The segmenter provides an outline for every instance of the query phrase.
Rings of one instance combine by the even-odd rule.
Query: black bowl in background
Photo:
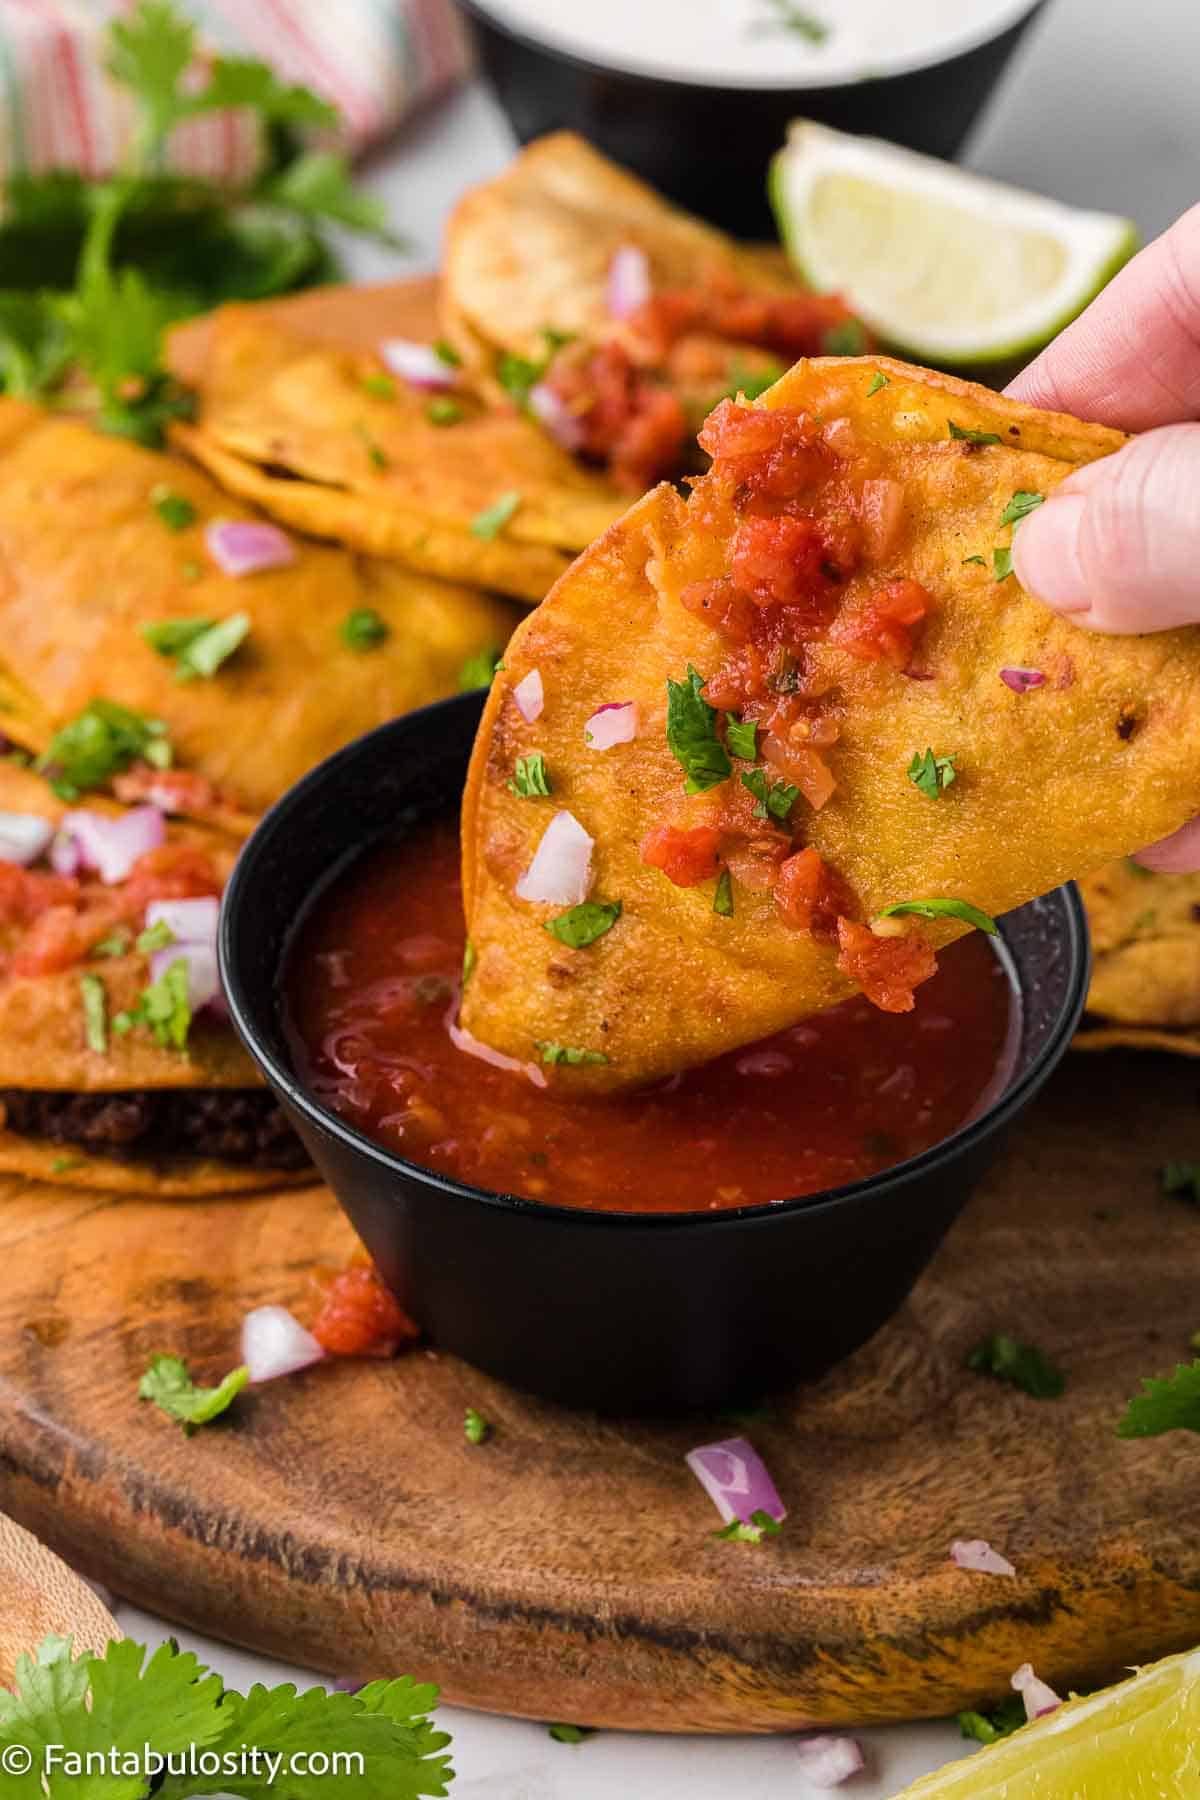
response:
[[[983,1114],[936,1148],[886,1173],[825,1195],[715,1214],[595,1213],[482,1191],[406,1161],[363,1136],[311,1097],[296,1076],[283,1023],[280,978],[298,919],[315,896],[369,845],[457,809],[483,698],[477,693],[440,703],[381,726],[333,756],[296,785],[268,814],[240,854],[222,906],[220,940],[222,975],[236,1027],[389,1284],[435,1343],[519,1387],[555,1400],[625,1414],[667,1414],[751,1399],[825,1369],[869,1339],[902,1302],[998,1149],[1002,1130],[1027,1105],[1065,1051],[1083,1008],[1089,971],[1085,917],[1075,888],[1063,888],[1006,916],[1000,927],[1024,999],[1020,1044],[1011,1078]]]
[[[953,158],[985,104],[1017,46],[1046,0],[1029,0],[1029,8],[1005,28],[960,53],[907,70],[824,86],[766,87],[732,86],[639,74],[593,62],[504,25],[482,0],[459,0],[472,23],[480,63],[521,143],[563,127],[575,130],[679,204],[744,238],[776,235],[766,190],[768,166],[786,139],[788,124],[799,116],[845,131],[881,137],[936,157]]]

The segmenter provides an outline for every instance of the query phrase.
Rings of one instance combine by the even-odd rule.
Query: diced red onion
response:
[[[569,907],[579,904],[587,898],[591,883],[591,869],[594,840],[569,811],[562,810],[555,814],[543,835],[529,867],[516,884],[516,897],[533,902]]]
[[[644,251],[633,245],[623,245],[616,250],[609,265],[607,285],[607,311],[612,318],[622,320],[630,319],[652,296],[652,284],[649,260]]]
[[[695,1448],[686,1454],[686,1463],[707,1493],[726,1525],[736,1519],[749,1523],[753,1513],[761,1510],[777,1521],[786,1518],[786,1510],[764,1464],[751,1444],[745,1438],[731,1438]]]
[[[1019,1667],[1011,1676],[1011,1687],[1022,1695],[1028,1722],[1059,1709],[1062,1704],[1061,1697],[1035,1674],[1031,1664],[1027,1662]]]
[[[209,1007],[223,1012],[225,1003],[221,992],[215,945],[191,943],[169,945],[152,953],[150,964],[152,982],[158,982],[173,964],[182,959],[186,962],[188,973],[188,1002],[192,1013],[196,1014]]]
[[[151,901],[146,909],[145,922],[147,928],[164,923],[172,933],[177,943],[189,945],[213,945],[216,941],[220,904],[214,896],[200,898]]]
[[[0,812],[0,861],[27,866],[45,853],[55,836],[55,825],[40,815],[11,812]]]
[[[223,573],[232,577],[241,577],[290,564],[295,560],[296,552],[292,539],[278,527],[265,521],[217,519],[205,527],[205,544],[211,556]]]
[[[589,747],[598,751],[606,750],[616,745],[634,740],[637,734],[637,720],[635,704],[631,701],[605,703],[589,718],[584,727],[584,740]]]
[[[379,346],[380,356],[390,370],[412,386],[431,391],[449,389],[455,385],[455,370],[441,358],[431,344],[399,338],[383,340]]]
[[[80,808],[66,813],[60,823],[59,836],[74,845],[77,866],[96,871],[104,884],[113,885],[126,879],[139,859],[165,842],[166,831],[163,813],[154,805],[142,805],[115,816]],[[52,851],[52,861],[59,872],[76,872],[65,868],[70,852],[64,847],[60,853],[61,863]]]
[[[582,445],[584,433],[580,417],[569,408],[558,393],[547,382],[539,382],[529,390],[528,401],[530,410],[560,446],[570,451],[577,451]]]
[[[1014,1565],[998,1552],[984,1539],[971,1540],[955,1540],[950,1547],[950,1558],[959,1568],[973,1572],[1004,1576],[1015,1576],[1016,1572]]]
[[[751,1052],[739,1058],[736,1068],[738,1074],[750,1077],[777,1077],[790,1071],[793,1066],[791,1058],[785,1053],[777,1049],[766,1049]]]
[[[525,1075],[536,1087],[544,1088],[548,1086],[548,1080],[543,1070],[534,1063],[521,1061],[498,1051],[480,1041],[451,1018],[447,1022],[447,1030],[455,1048],[501,1070]]]
[[[798,1754],[801,1772],[808,1785],[821,1789],[832,1789],[864,1770],[865,1760],[861,1746],[855,1738],[834,1734],[819,1734],[797,1740],[795,1748]]]
[[[1013,666],[1002,668],[1000,672],[1000,680],[1013,691],[1017,693],[1024,693],[1045,684],[1046,676],[1041,670]]]
[[[512,691],[514,700],[526,723],[533,723],[540,717],[544,707],[544,688],[540,669],[534,668],[514,686]]]
[[[251,1383],[261,1383],[296,1372],[321,1360],[326,1353],[313,1335],[283,1306],[265,1305],[249,1312],[243,1322],[241,1338],[241,1360],[248,1367]]]

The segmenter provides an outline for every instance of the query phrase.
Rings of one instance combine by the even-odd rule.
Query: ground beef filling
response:
[[[305,1168],[309,1158],[272,1094],[265,1090],[143,1090],[107,1093],[0,1089],[8,1128],[17,1133],[77,1146],[90,1152],[121,1157],[207,1157],[238,1165],[294,1170]]]

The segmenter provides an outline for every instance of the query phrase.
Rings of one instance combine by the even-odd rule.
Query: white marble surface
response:
[[[976,168],[1079,204],[1131,214],[1149,237],[1200,196],[1200,108],[1195,95],[1200,59],[1200,4],[1193,0],[1052,0],[973,139],[968,159]],[[599,1735],[576,1747],[557,1744],[538,1726],[445,1708],[441,1718],[454,1737],[457,1800],[726,1800],[731,1793],[759,1800],[801,1800],[809,1792],[787,1739],[700,1739]],[[434,266],[446,208],[461,189],[499,168],[512,150],[512,136],[491,98],[476,85],[432,113],[368,170],[367,183],[386,198],[395,224],[410,239],[411,253],[399,265],[394,253],[348,245],[347,267],[359,279],[377,279]],[[863,1733],[870,1768],[845,1791],[857,1800],[887,1800],[920,1774],[965,1751],[951,1725],[924,1725]],[[256,1680],[307,1679],[300,1673],[180,1634],[236,1686]],[[122,1607],[121,1624],[134,1637],[158,1642],[168,1627]]]

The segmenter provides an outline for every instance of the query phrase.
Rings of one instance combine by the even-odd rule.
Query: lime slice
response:
[[[1135,226],[1127,219],[1072,208],[874,139],[846,135],[810,122],[796,121],[771,167],[770,194],[788,255],[806,280],[818,290],[840,289],[879,338],[920,362],[967,367],[1033,353],[1081,311],[1138,246]]]
[[[1069,1703],[999,1742],[907,1788],[900,1800],[1133,1800],[1133,1796],[1181,1796],[1200,1793],[1200,1650],[1145,1666],[1125,1682]]]

